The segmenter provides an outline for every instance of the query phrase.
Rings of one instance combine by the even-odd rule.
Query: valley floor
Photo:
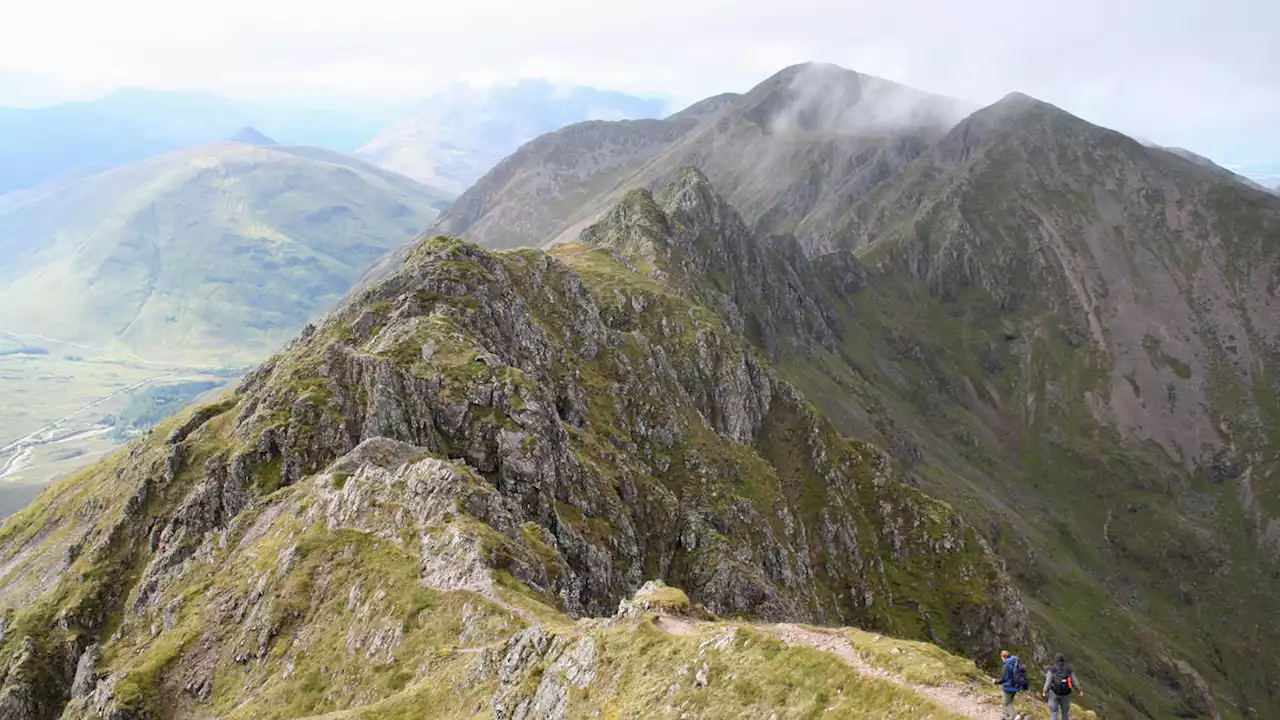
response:
[[[156,363],[130,355],[111,354],[108,350],[41,337],[0,332],[0,518],[21,508],[50,481],[90,464],[120,446],[121,440],[114,427],[115,418],[138,392],[151,388],[185,382],[223,381],[226,373],[211,367],[188,367]]]

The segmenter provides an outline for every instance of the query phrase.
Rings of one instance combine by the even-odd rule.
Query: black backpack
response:
[[[1072,671],[1070,668],[1055,668],[1051,670],[1053,677],[1050,688],[1053,693],[1058,696],[1065,696],[1069,695],[1073,692]]]
[[[1012,686],[1024,691],[1029,689],[1030,685],[1027,676],[1026,665],[1019,660],[1015,665],[1012,672],[1011,682]]]

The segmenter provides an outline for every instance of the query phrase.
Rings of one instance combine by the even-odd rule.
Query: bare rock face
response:
[[[596,641],[590,636],[573,643],[536,627],[516,634],[508,644],[506,654],[499,663],[499,690],[493,701],[493,716],[505,720],[563,720],[566,716],[569,688],[586,688],[597,679]],[[536,668],[543,668],[535,692],[529,696],[524,687]]]
[[[86,698],[92,693],[97,683],[96,671],[97,665],[101,659],[101,651],[99,646],[95,644],[84,651],[77,664],[76,673],[71,686],[71,695],[73,699]]]
[[[1181,690],[1181,695],[1186,705],[1187,709],[1199,716],[1213,718],[1220,718],[1212,690],[1202,676],[1187,662],[1180,660],[1170,660],[1170,664],[1176,672]]]
[[[55,685],[51,687],[43,683],[39,667],[43,660],[41,651],[31,637],[25,637],[21,641],[3,673],[4,683],[0,688],[0,716],[17,720],[35,720],[56,716],[65,700],[65,694]]]

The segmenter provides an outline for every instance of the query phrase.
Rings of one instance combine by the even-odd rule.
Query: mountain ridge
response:
[[[0,598],[6,630],[0,653],[0,705],[26,718],[124,713],[219,711],[294,715],[377,708],[436,675],[416,660],[457,639],[420,613],[427,608],[471,617],[462,633],[486,645],[547,648],[538,632],[563,632],[559,614],[609,616],[649,578],[676,581],[711,611],[760,617],[858,620],[859,625],[936,641],[986,659],[1008,642],[1034,642],[1018,594],[987,544],[949,508],[903,482],[882,452],[841,435],[736,331],[772,318],[779,329],[819,321],[785,305],[797,279],[813,273],[805,257],[750,237],[738,215],[691,169],[659,199],[641,191],[582,242],[544,251],[490,252],[452,238],[424,238],[385,279],[365,286],[216,402],[187,412],[106,462],[62,482],[0,529]],[[388,686],[374,672],[345,675],[344,702],[313,680],[360,653],[424,669]],[[501,717],[523,703],[539,704],[537,688],[488,685],[497,668],[475,667],[477,690]],[[344,647],[336,623],[358,622],[363,606],[376,614]],[[539,650],[508,660],[513,672],[548,654]],[[720,268],[727,285],[705,284],[704,268]],[[511,635],[535,617],[549,626]],[[823,279],[821,292],[857,291]]]
[[[1218,174],[1257,190],[1271,191],[1260,183],[1248,177],[1217,164],[1208,158],[1181,147],[1167,147],[1144,143],[1150,147],[1156,147],[1213,171]]]
[[[1011,568],[1036,626],[1050,629],[1062,648],[1098,676],[1098,700],[1109,717],[1265,715],[1272,665],[1257,627],[1269,616],[1275,563],[1273,485],[1265,467],[1277,448],[1274,404],[1275,250],[1279,247],[1274,200],[1221,173],[1091,124],[1025,94],[1015,93],[941,131],[856,153],[829,140],[818,156],[846,158],[848,165],[829,173],[849,186],[827,188],[804,162],[775,163],[764,176],[778,199],[752,203],[747,228],[816,261],[839,249],[856,259],[840,281],[861,289],[829,303],[812,335],[782,323],[783,332],[749,334],[843,434],[869,440],[889,452],[908,477],[973,522]],[[637,192],[691,160],[716,184],[764,152],[743,152],[750,144],[708,142],[735,125],[767,138],[768,111],[749,121],[741,97],[675,141],[688,156],[660,147],[581,206],[537,217],[530,236],[573,245],[592,224],[614,218],[619,198],[632,216],[644,218],[645,196]],[[489,204],[477,216],[546,207],[518,193],[506,198],[482,179],[472,194]],[[554,165],[523,157],[523,173],[570,166],[593,151],[591,144],[554,143],[553,135],[542,138],[562,153]],[[468,237],[467,226],[446,214],[437,227]]]
[[[1260,662],[1258,640],[1236,641],[1241,631],[1206,620],[1193,609],[1203,603],[1245,614],[1270,593],[1269,513],[1255,498],[1258,462],[1274,453],[1273,394],[1259,377],[1274,377],[1275,291],[1266,278],[1276,265],[1280,237],[1274,200],[1207,169],[1086,122],[1046,103],[1015,102],[975,113],[905,171],[850,209],[840,235],[868,269],[861,327],[886,345],[887,352],[854,354],[870,386],[857,403],[811,392],[844,431],[897,449],[896,457],[919,465],[923,488],[969,511],[970,521],[989,513],[1001,538],[1027,514],[1046,523],[1077,522],[1083,531],[1066,534],[1079,550],[1067,554],[1029,527],[1000,554],[1012,563],[1025,549],[1086,570],[1070,585],[1051,580],[1042,560],[1016,571],[1035,617],[1102,583],[1099,601],[1121,605],[1146,627],[1136,640],[1118,641],[1108,633],[1132,634],[1102,616],[1093,616],[1095,642],[1127,644],[1154,659],[1129,658],[1120,665],[1160,668],[1153,679],[1186,704],[1179,712],[1197,716],[1227,716],[1229,679],[1210,678],[1221,652],[1235,655],[1228,666]],[[1137,690],[1107,710],[1129,718],[1161,713]],[[1185,548],[1176,553],[1195,562],[1170,561],[1151,544],[1156,537]],[[1019,509],[982,510],[992,494],[1018,498]],[[1036,508],[1050,491],[1070,494],[1071,506]],[[1260,705],[1257,676],[1232,687]],[[1087,645],[1071,651],[1099,669],[1108,663]],[[1101,541],[1085,539],[1085,527],[1102,528]],[[1168,658],[1180,656],[1197,669],[1195,675]],[[1184,628],[1200,624],[1213,641]],[[1116,531],[1123,511],[1130,529]],[[1233,587],[1250,596],[1236,604]],[[968,490],[951,483],[967,475]]]
[[[1277,345],[1280,203],[1227,177],[1015,93],[950,125],[934,112],[951,104],[909,92],[891,113],[858,106],[874,82],[836,68],[789,68],[750,93],[696,105],[674,121],[581,124],[528,143],[457,205],[472,227],[505,207],[478,189],[509,186],[532,207],[565,198],[519,232],[562,240],[549,249],[488,250],[452,237],[426,237],[383,258],[336,310],[318,321],[220,401],[188,412],[116,458],[60,485],[0,531],[0,598],[6,606],[0,702],[71,702],[73,717],[112,712],[375,713],[440,680],[428,651],[472,642],[499,653],[510,670],[444,653],[444,673],[463,677],[469,712],[585,712],[617,686],[561,682],[586,675],[589,654],[635,641],[656,649],[693,620],[643,626],[632,636],[561,634],[567,616],[597,616],[574,627],[606,628],[636,588],[718,613],[856,625],[936,643],[993,668],[998,647],[1012,647],[1035,668],[1061,650],[1090,678],[1089,704],[1110,717],[1252,718],[1273,715],[1280,539],[1274,460],[1280,451]],[[661,707],[668,676],[646,665],[654,691],[629,708]],[[901,135],[868,136],[887,115],[923,124]],[[592,156],[623,127],[634,142],[623,153]],[[783,140],[787,151],[760,163],[753,154]],[[684,588],[693,600],[647,585],[652,578]],[[523,633],[531,616],[557,631]],[[612,655],[621,676],[641,661]],[[440,608],[448,626],[430,624],[425,608]],[[543,173],[555,182],[508,183]],[[744,168],[771,171],[759,185]]]
[[[713,114],[674,115],[667,118],[679,138],[670,144],[651,144],[625,165],[626,175],[601,177],[584,159],[599,151],[594,143],[558,142],[550,135],[539,140],[562,149],[561,165],[575,171],[573,176],[546,183],[543,189],[506,188],[486,176],[458,200],[473,211],[466,218],[447,212],[436,229],[498,247],[507,247],[521,239],[497,229],[504,224],[486,219],[515,214],[537,218],[523,227],[525,244],[572,240],[631,188],[642,186],[653,190],[672,182],[684,165],[700,166],[736,207],[751,209],[747,222],[759,233],[787,232],[797,234],[806,247],[830,248],[825,219],[839,204],[852,202],[885,177],[899,171],[927,145],[927,141],[963,117],[966,106],[959,101],[923,93],[892,82],[827,65],[809,63],[786,68],[744,94],[712,97]],[[552,208],[530,199],[553,193],[591,197],[574,205]],[[508,162],[529,163],[531,176],[543,165],[517,152]],[[692,128],[679,128],[674,122],[697,122]]]

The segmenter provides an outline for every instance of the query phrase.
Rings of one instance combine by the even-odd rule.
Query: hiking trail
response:
[[[836,633],[824,632],[787,623],[782,623],[765,628],[786,645],[806,645],[838,656],[862,675],[882,679],[929,699],[951,712],[977,720],[996,720],[1001,717],[1001,708],[993,702],[976,696],[972,686],[943,685],[933,686],[911,683],[901,676],[870,664],[858,653],[848,639]]]
[[[861,675],[886,681],[930,700],[951,712],[975,720],[998,720],[1002,715],[996,697],[985,698],[978,695],[976,685],[943,685],[933,686],[914,683],[897,674],[867,662],[848,639],[837,633],[808,628],[789,623],[773,624],[759,627],[789,646],[803,645],[836,655]],[[663,613],[655,619],[656,627],[672,635],[689,636],[697,633],[698,620]]]

